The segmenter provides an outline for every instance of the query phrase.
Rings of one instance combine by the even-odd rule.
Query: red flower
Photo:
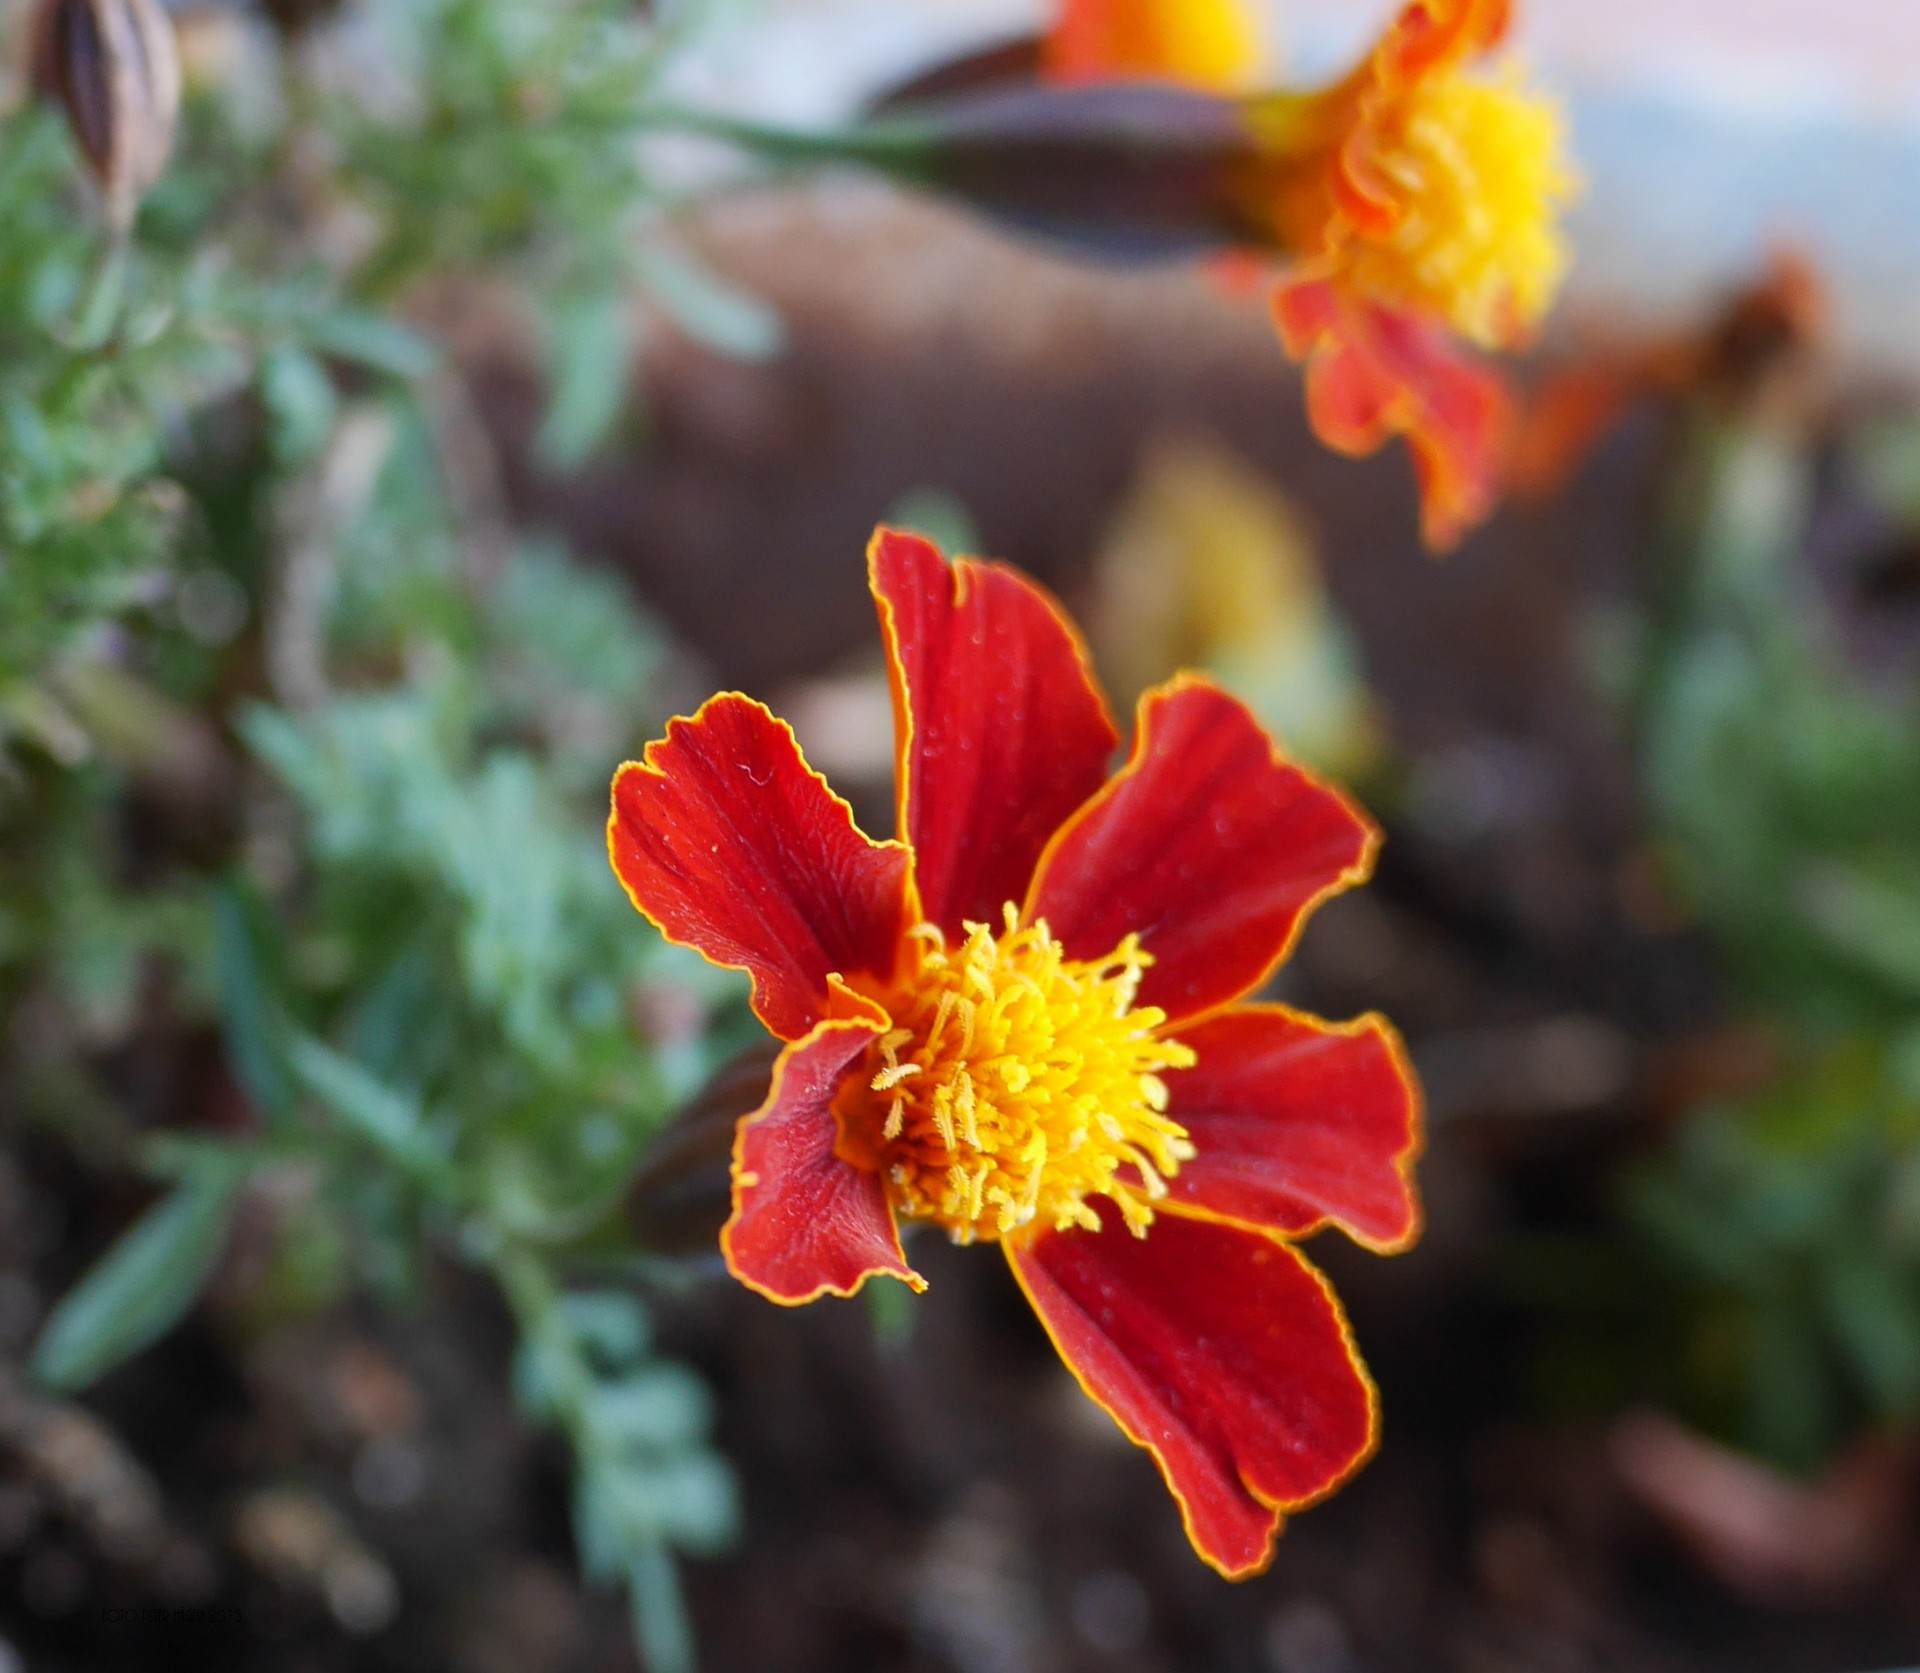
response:
[[[1430,548],[1446,549],[1490,514],[1499,496],[1513,403],[1505,381],[1469,350],[1524,347],[1559,286],[1567,261],[1557,215],[1574,192],[1558,110],[1514,78],[1466,73],[1500,47],[1510,29],[1512,0],[1407,0],[1363,60],[1342,80],[1309,93],[1256,93],[1243,103],[1258,155],[1240,166],[1240,209],[1256,231],[1249,247],[1285,256],[1292,270],[1274,293],[1274,313],[1287,351],[1308,366],[1308,414],[1317,437],[1338,452],[1367,455],[1398,434],[1407,437],[1420,483],[1423,533]],[[1217,93],[1243,91],[1256,59],[1221,47],[1243,25],[1237,0],[1190,7],[1172,0],[1061,0],[1041,61],[1055,80],[1158,78]]]
[[[1353,804],[1280,756],[1243,705],[1207,681],[1186,675],[1142,698],[1132,756],[1109,778],[1117,736],[1075,631],[1046,593],[1005,566],[941,557],[924,539],[882,530],[869,559],[895,693],[900,841],[871,842],[767,709],[736,693],[716,697],[616,775],[609,831],[611,862],[634,903],[667,937],[752,976],[754,1010],[785,1044],[765,1105],[738,1125],[724,1256],[742,1282],[783,1304],[851,1293],[876,1272],[925,1287],[902,1253],[898,1221],[931,1220],[961,1243],[997,1241],[1065,1361],[1093,1397],[1159,1462],[1199,1554],[1229,1577],[1263,1568],[1283,1513],[1325,1496],[1366,1459],[1376,1439],[1375,1397],[1333,1293],[1293,1243],[1328,1223],[1382,1252],[1407,1247],[1420,1223],[1409,1172],[1419,1145],[1419,1094],[1395,1034],[1377,1016],[1336,1027],[1276,1005],[1241,1003],[1281,962],[1313,905],[1368,875],[1378,834]]]
[[[1273,198],[1282,240],[1301,255],[1300,265],[1273,297],[1276,319],[1289,354],[1308,362],[1308,412],[1317,436],[1339,452],[1368,454],[1397,432],[1409,440],[1421,486],[1423,532],[1430,547],[1445,550],[1490,513],[1499,497],[1513,402],[1503,379],[1471,356],[1466,344],[1502,350],[1525,346],[1558,287],[1567,261],[1556,216],[1574,190],[1558,111],[1513,79],[1470,78],[1464,69],[1499,48],[1511,25],[1511,0],[1408,0],[1361,65],[1306,106],[1275,102],[1272,121],[1284,141],[1306,140],[1307,167],[1296,169]]]

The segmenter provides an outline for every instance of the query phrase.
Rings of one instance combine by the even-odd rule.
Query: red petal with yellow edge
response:
[[[1023,898],[1041,850],[1056,829],[1101,783],[1118,738],[1078,635],[1057,604],[1038,586],[1005,566],[961,558],[950,565],[921,537],[882,529],[869,549],[870,578],[888,648],[895,709],[900,831],[911,845],[921,915],[954,938],[965,920],[999,925],[1003,904]]]
[[[1282,1512],[1311,1503],[1334,1489],[1366,1459],[1376,1440],[1375,1397],[1330,1287],[1304,1259],[1278,1239],[1250,1229],[1161,1212],[1143,1239],[1132,1237],[1111,1205],[1103,1205],[1103,1230],[1052,1232],[1007,1244],[1013,1270],[1071,1371],[1132,1439],[1151,1450],[1180,1506],[1187,1531],[1199,1555],[1229,1578],[1246,1576],[1266,1566]]]
[[[1319,900],[1366,877],[1378,842],[1372,823],[1342,795],[1283,758],[1244,704],[1203,678],[1183,676],[1142,696],[1132,758],[1061,830],[1040,863],[1027,906],[1027,918],[1044,918],[1072,958],[1104,958],[1132,931],[1154,960],[1143,977],[1138,1003],[1163,1007],[1172,1023],[1226,1006],[1259,986],[1288,951],[1306,915]]]
[[[1186,1129],[1197,1153],[1168,1184],[1174,1200],[1211,1216],[1298,1237],[1331,1221],[1369,1247],[1385,1252],[1407,1247],[1419,1234],[1420,1214],[1410,1173],[1421,1146],[1421,1101],[1417,1082],[1394,1030],[1376,1016],[1338,1027],[1278,1006],[1251,1006],[1229,1011],[1181,1029],[1179,1037],[1198,1057],[1192,1069],[1165,1072],[1170,1115]]]
[[[758,703],[735,693],[714,697],[692,718],[671,721],[666,738],[648,746],[643,763],[625,764],[614,778],[608,836],[611,863],[632,901],[670,940],[693,947],[714,962],[750,972],[755,1012],[782,1039],[797,1039],[829,1012],[830,974],[890,975],[907,926],[907,854],[897,843],[875,844],[856,829],[849,807],[808,767],[789,728]]]
[[[824,1020],[803,1038],[788,1045],[776,1063],[766,1104],[739,1123],[735,1138],[732,1185],[733,1211],[721,1235],[722,1252],[733,1275],[761,1294],[781,1304],[798,1305],[828,1293],[851,1296],[870,1275],[888,1274],[924,1290],[924,1281],[907,1266],[880,1176],[842,1160],[835,1152],[838,1127],[830,1103],[845,1074],[889,1021],[877,1006],[848,998],[859,1014]]]
[[[1342,296],[1324,280],[1302,280],[1280,286],[1273,298],[1274,315],[1288,353],[1307,360],[1307,409],[1314,432],[1330,449],[1356,457],[1373,452],[1394,435],[1405,435],[1412,453],[1421,496],[1423,538],[1432,550],[1446,550],[1490,514],[1498,500],[1511,416],[1511,396],[1500,377],[1461,351],[1445,329],[1409,313]]]

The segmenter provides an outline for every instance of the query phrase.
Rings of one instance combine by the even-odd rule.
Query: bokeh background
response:
[[[1533,1],[1522,38],[1570,109],[1586,184],[1567,299],[1518,376],[1534,402],[1512,503],[1447,559],[1423,553],[1407,461],[1322,450],[1259,302],[1197,267],[1091,267],[861,175],[743,180],[681,141],[598,171],[625,136],[598,111],[655,83],[574,77],[604,40],[484,2],[175,10],[189,57],[189,127],[135,237],[174,308],[151,342],[240,345],[234,371],[144,361],[139,329],[56,351],[122,362],[152,445],[76,462],[52,516],[7,524],[0,576],[81,560],[47,544],[91,481],[114,509],[169,484],[151,553],[8,651],[0,867],[0,1667],[547,1670],[631,1668],[1173,1673],[1870,1673],[1920,1662],[1920,709],[1920,16],[1902,2]],[[1185,664],[1217,670],[1304,756],[1354,786],[1388,831],[1378,879],[1319,914],[1275,992],[1326,1016],[1381,1009],[1405,1031],[1429,1098],[1425,1240],[1392,1261],[1317,1239],[1384,1396],[1383,1447],[1354,1484],[1289,1526],[1269,1574],[1229,1587],[1194,1559],[1156,1471],[1075,1388],[998,1263],[920,1239],[928,1295],[777,1310],[724,1279],[712,1254],[727,1122],[757,1099],[741,995],[652,943],[593,850],[609,770],[713,688],[768,700],[876,835],[891,822],[889,706],[860,553],[883,518],[1019,564],[1061,591],[1122,698]],[[659,72],[672,97],[773,120],[829,122],[929,62],[1037,23],[1011,0],[728,0]],[[0,337],[33,346],[70,312],[93,254],[71,149],[14,89],[0,160]],[[1275,74],[1316,77],[1350,58],[1391,9],[1295,0],[1273,14]],[[0,466],[39,470],[22,407],[94,436],[101,419],[21,347]],[[80,1315],[59,1300],[157,1201],[173,1217]],[[249,289],[194,291],[195,253],[216,245]],[[557,108],[580,151],[543,149]],[[602,4],[594,27],[654,27]]]

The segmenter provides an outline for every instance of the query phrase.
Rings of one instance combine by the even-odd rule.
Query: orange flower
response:
[[[1264,1567],[1283,1512],[1319,1499],[1357,1468],[1375,1444],[1375,1398],[1333,1294],[1293,1243],[1329,1223],[1379,1251],[1404,1249],[1419,1230],[1410,1172],[1419,1143],[1419,1094],[1395,1034],[1376,1016],[1335,1027],[1279,1006],[1243,1003],[1282,960],[1314,905],[1369,873],[1378,834],[1351,802],[1281,757],[1240,702],[1191,675],[1143,696],[1131,758],[1109,778],[1116,733],[1076,632],[1045,593],[1009,568],[943,557],[919,537],[881,531],[869,561],[895,692],[899,840],[875,844],[804,760],[788,727],[738,693],[716,697],[616,775],[609,831],[611,862],[634,904],[670,938],[751,975],[756,1014],[785,1043],[766,1103],[737,1127],[725,1259],[737,1278],[782,1304],[852,1293],[874,1273],[924,1288],[900,1246],[900,1222],[936,1225],[957,1243],[997,1243],[1074,1375],[1161,1466],[1199,1554],[1230,1577]]]
[[[1522,86],[1514,69],[1492,77],[1469,75],[1466,67],[1499,47],[1510,25],[1511,0],[1409,0],[1364,61],[1345,79],[1314,94],[1262,94],[1245,102],[1259,156],[1243,173],[1239,195],[1257,245],[1288,255],[1296,265],[1274,296],[1276,320],[1288,353],[1309,363],[1308,410],[1317,436],[1339,452],[1369,454],[1396,433],[1409,438],[1421,484],[1424,532],[1430,545],[1444,549],[1488,514],[1498,497],[1511,402],[1504,384],[1456,344],[1508,350],[1527,342],[1560,285],[1568,261],[1557,218],[1575,189],[1558,108]],[[1058,79],[1152,76],[1215,91],[1243,85],[1216,45],[1215,9],[1127,0],[1067,0],[1048,43],[1047,64]]]
[[[1410,0],[1364,62],[1345,80],[1304,104],[1278,98],[1268,112],[1276,147],[1293,153],[1280,169],[1273,210],[1280,243],[1300,256],[1312,277],[1325,279],[1345,294],[1423,316],[1486,348],[1509,349],[1527,340],[1556,292],[1568,260],[1556,219],[1575,188],[1566,162],[1562,116],[1553,102],[1525,90],[1512,69],[1495,78],[1468,76],[1464,67],[1497,47],[1510,24],[1509,0]]]
[[[1163,79],[1207,90],[1229,92],[1255,83],[1264,57],[1261,26],[1247,0],[1064,0],[1055,23],[1042,42],[1042,65],[1049,79],[1069,83],[1131,78]]]
[[[1409,0],[1367,59],[1344,81],[1304,105],[1277,99],[1268,109],[1276,147],[1304,149],[1304,158],[1282,168],[1272,202],[1278,241],[1300,255],[1300,267],[1275,295],[1275,315],[1288,351],[1309,363],[1308,407],[1317,435],[1337,450],[1362,455],[1398,432],[1408,437],[1421,481],[1424,531],[1429,545],[1445,549],[1490,512],[1498,496],[1512,401],[1503,382],[1454,346],[1454,338],[1497,351],[1525,345],[1560,285],[1568,260],[1557,217],[1575,191],[1560,113],[1551,102],[1524,89],[1512,68],[1493,79],[1469,76],[1464,67],[1498,47],[1510,25],[1510,0]]]

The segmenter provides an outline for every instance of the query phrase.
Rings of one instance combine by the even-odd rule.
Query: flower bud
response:
[[[1180,256],[1253,243],[1265,233],[1265,219],[1247,210],[1244,176],[1264,166],[1258,136],[1241,102],[1173,86],[1141,83],[1079,86],[997,85],[990,77],[980,90],[922,99],[931,78],[892,96],[882,114],[855,129],[818,134],[766,128],[721,117],[694,119],[695,128],[753,151],[770,163],[864,165],[913,188],[943,193],[1004,224],[1083,255],[1135,260]]]
[[[181,73],[173,27],[159,0],[42,0],[31,25],[32,74],[38,91],[62,105],[82,153],[103,194],[110,223],[118,230],[129,226],[139,201],[163,173],[172,147],[181,91]]]

